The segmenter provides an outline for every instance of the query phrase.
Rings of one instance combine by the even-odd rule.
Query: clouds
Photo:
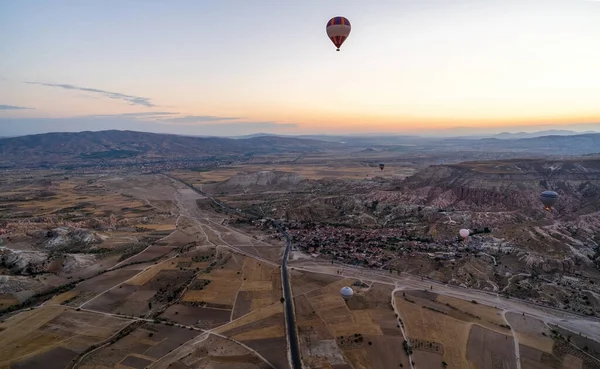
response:
[[[28,84],[44,86],[49,87],[60,88],[68,90],[81,91],[96,94],[112,99],[120,100],[128,102],[131,105],[135,105],[149,107],[156,107],[156,105],[152,102],[150,98],[130,95],[125,94],[117,92],[112,92],[93,88],[81,87],[69,84],[57,84],[37,82],[24,82]]]
[[[172,116],[180,113],[174,112],[162,112],[135,112],[131,113],[109,114],[105,114],[85,115],[80,118],[116,118],[121,117],[125,118],[142,119],[159,119],[165,116]]]
[[[0,110],[31,110],[35,108],[33,108],[25,107],[9,105],[0,105]]]

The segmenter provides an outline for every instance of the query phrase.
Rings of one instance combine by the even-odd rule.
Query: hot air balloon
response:
[[[350,34],[351,28],[350,22],[344,17],[338,16],[331,19],[327,22],[326,31],[328,36],[336,47],[339,52],[341,46]]]
[[[468,237],[470,233],[471,232],[467,229],[460,229],[459,234],[465,241]]]
[[[341,288],[340,293],[342,298],[347,301],[348,300],[352,297],[354,292],[353,291],[351,288],[346,286],[346,287]]]
[[[540,194],[540,199],[543,204],[544,204],[546,211],[550,211],[551,207],[556,203],[558,199],[558,195],[556,192],[552,191],[545,191]]]
[[[383,170],[385,166],[382,162],[381,164],[379,164],[380,171],[381,170]]]

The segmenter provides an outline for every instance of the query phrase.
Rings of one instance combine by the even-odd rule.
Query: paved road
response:
[[[492,293],[442,284],[431,280],[422,280],[418,277],[404,273],[400,275],[393,275],[384,272],[346,265],[332,265],[327,261],[316,259],[311,260],[297,260],[291,262],[291,268],[314,273],[321,273],[373,281],[398,287],[398,290],[429,290],[433,286],[433,292],[462,299],[468,301],[473,300],[486,305],[495,307],[501,310],[512,311],[525,314],[541,320],[547,323],[556,325],[574,332],[580,333],[590,338],[600,342],[600,319],[593,317],[580,316],[563,310],[546,307],[511,298],[507,299]]]
[[[286,248],[283,255],[281,267],[283,291],[285,300],[285,312],[287,336],[289,346],[291,361],[291,365],[292,369],[303,369],[302,364],[298,341],[294,310],[293,300],[289,278],[288,269],[288,259],[291,248],[291,238],[283,228],[277,221],[273,220],[274,225],[284,237],[286,241]],[[174,180],[186,185],[194,191],[208,198],[225,210],[234,213],[241,213],[247,216],[261,218],[261,215],[249,212],[243,212],[231,207],[215,198],[211,195],[194,187],[189,184],[184,182],[177,178],[164,174],[166,176]]]
[[[295,320],[293,301],[291,286],[289,279],[288,266],[288,259],[291,248],[291,239],[289,235],[278,222],[274,221],[275,226],[284,237],[286,241],[286,248],[282,260],[282,265],[281,269],[284,295],[285,301],[285,312],[287,333],[290,349],[292,369],[302,369],[302,364],[298,342],[297,331]]]

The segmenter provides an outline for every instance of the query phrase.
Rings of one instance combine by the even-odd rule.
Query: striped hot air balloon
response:
[[[336,47],[339,52],[340,48],[349,35],[351,30],[351,25],[347,18],[340,16],[338,16],[331,19],[327,22],[326,31],[328,36]]]

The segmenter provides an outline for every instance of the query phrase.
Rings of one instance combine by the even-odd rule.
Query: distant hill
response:
[[[504,152],[516,152],[526,154],[569,155],[581,155],[600,152],[600,133],[594,133],[592,134],[583,134],[563,136],[555,135],[518,139],[505,139],[491,138],[474,140],[470,139],[445,139],[435,143],[432,149],[443,151],[459,151],[467,149],[471,151]]]
[[[532,133],[523,132],[513,133],[505,132],[492,136],[493,138],[504,139],[509,139],[532,138],[546,136],[555,135],[566,136],[573,135],[577,135],[595,133],[599,133],[595,131],[578,132],[569,130],[544,130],[546,131],[530,132]]]
[[[0,156],[3,166],[23,165],[34,166],[41,163],[56,164],[113,160],[133,160],[159,158],[164,159],[175,159],[219,157],[275,153],[294,153],[317,152],[337,147],[339,144],[314,140],[275,136],[263,136],[244,139],[234,139],[214,137],[195,137],[127,131],[110,130],[93,132],[89,131],[74,133],[49,133],[0,139]]]

